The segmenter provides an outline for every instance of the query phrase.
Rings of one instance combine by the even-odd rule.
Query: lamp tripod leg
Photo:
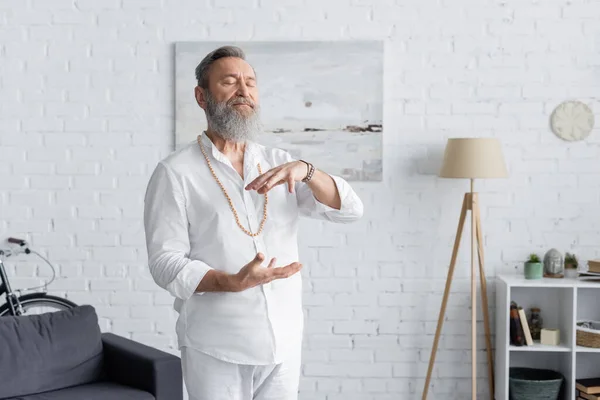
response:
[[[492,400],[494,399],[494,390],[495,390],[493,361],[491,340],[490,325],[488,307],[487,287],[484,268],[483,238],[481,224],[481,219],[479,206],[477,201],[474,201],[474,207],[473,212],[476,219],[476,229],[478,246],[480,281],[481,287],[482,305],[484,320],[487,353],[488,369],[488,378],[490,398]]]
[[[450,265],[447,277],[442,303],[439,314],[436,331],[430,357],[427,375],[426,377],[422,399],[426,400],[432,372],[438,345],[440,335],[446,308],[452,280],[457,258],[461,238],[466,216],[468,206],[467,201],[467,196],[466,194],[463,203],[458,226]]]
[[[471,374],[472,386],[471,391],[473,400],[477,400],[477,343],[477,294],[476,279],[477,271],[475,265],[475,252],[477,251],[476,240],[476,219],[474,211],[476,198],[471,190],[470,198],[471,220],[471,284]]]

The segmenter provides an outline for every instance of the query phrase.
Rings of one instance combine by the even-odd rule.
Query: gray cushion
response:
[[[103,362],[101,334],[96,313],[92,306],[84,305],[67,310],[36,315],[0,317],[0,399],[34,394],[92,382],[101,378]]]
[[[55,391],[46,393],[42,393],[33,395],[13,398],[9,400],[153,400],[156,398],[151,394],[134,388],[106,382],[107,383],[94,383]]]

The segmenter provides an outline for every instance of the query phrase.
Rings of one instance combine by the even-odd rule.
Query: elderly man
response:
[[[253,68],[246,62],[244,52],[237,47],[225,46],[210,52],[196,68],[195,99],[207,116],[207,130],[199,134],[196,139],[157,163],[146,190],[144,216],[149,268],[155,282],[175,297],[175,308],[179,314],[176,327],[185,383],[191,400],[297,400],[303,330],[302,285],[297,244],[298,218],[302,216],[339,223],[354,222],[363,215],[363,203],[346,181],[317,169],[311,162],[293,159],[287,151],[258,145],[256,139],[261,130],[257,81]]]

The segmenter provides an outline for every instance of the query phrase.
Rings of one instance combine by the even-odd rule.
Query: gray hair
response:
[[[239,58],[246,61],[246,57],[244,52],[241,48],[234,46],[223,46],[214,50],[205,56],[203,60],[199,63],[195,70],[195,74],[198,86],[204,89],[208,89],[208,73],[212,64],[220,58],[231,57]]]

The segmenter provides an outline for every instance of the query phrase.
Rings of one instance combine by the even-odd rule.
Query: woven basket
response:
[[[600,348],[600,322],[596,321],[578,321],[576,325],[577,325],[576,334],[576,345],[581,346],[595,348]]]
[[[564,380],[564,376],[559,372],[551,370],[521,367],[511,367],[509,370],[509,391],[511,400],[554,400],[558,399]]]

